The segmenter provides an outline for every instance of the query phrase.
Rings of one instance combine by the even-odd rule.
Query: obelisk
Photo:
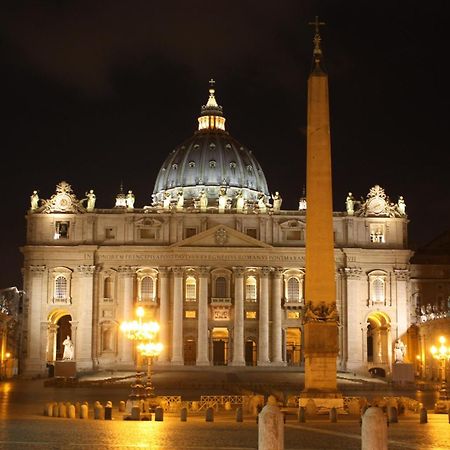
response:
[[[337,393],[336,360],[338,352],[338,336],[336,299],[333,222],[331,149],[328,86],[328,76],[324,69],[319,26],[323,25],[316,16],[313,58],[313,65],[308,80],[307,125],[306,216],[306,251],[305,306],[304,323],[305,385],[304,394],[327,397],[327,394]]]

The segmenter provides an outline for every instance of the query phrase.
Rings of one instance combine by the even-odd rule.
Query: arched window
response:
[[[104,280],[104,298],[110,299],[111,297],[112,299],[113,286],[113,282],[111,277],[106,277]]]
[[[215,287],[216,297],[220,298],[224,298],[227,297],[227,281],[225,277],[217,277],[215,283]]]
[[[255,302],[257,301],[256,282],[256,278],[253,276],[249,276],[246,278],[245,289],[245,297],[247,301],[251,301]]]
[[[67,298],[67,278],[61,275],[55,278],[55,293],[54,298],[57,300],[63,300]]]
[[[370,292],[370,297],[371,301],[376,302],[384,302],[385,300],[385,281],[383,277],[379,276],[372,278],[370,286],[371,287]]]
[[[298,279],[294,277],[292,277],[288,279],[287,286],[287,300],[290,301],[296,301],[300,300],[300,284]]]
[[[154,299],[154,282],[153,278],[149,276],[145,276],[141,281],[141,288],[140,297],[142,301],[149,301]]]
[[[193,276],[189,276],[186,278],[185,287],[185,295],[186,301],[196,301],[196,280]]]

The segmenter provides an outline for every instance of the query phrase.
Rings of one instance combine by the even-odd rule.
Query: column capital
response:
[[[202,266],[198,267],[197,271],[200,277],[207,277],[210,273],[210,267],[208,266]]]
[[[184,273],[184,268],[182,267],[171,267],[172,273],[173,271],[174,276],[178,277],[182,277]]]
[[[158,272],[161,278],[162,277],[168,277],[170,273],[170,269],[167,267],[158,267]]]
[[[272,270],[272,268],[270,267],[261,267],[260,272],[260,276],[264,278],[269,276]]]
[[[80,275],[88,276],[92,276],[94,274],[96,266],[94,265],[78,265],[77,267],[76,265],[75,272],[76,272]]]
[[[118,274],[121,276],[133,276],[135,273],[135,268],[131,266],[119,266],[117,269]]]
[[[46,270],[46,266],[44,265],[30,265],[29,267],[29,271],[34,274],[37,275],[42,275],[44,274]]]
[[[345,267],[343,270],[343,272],[347,279],[353,279],[355,280],[360,279],[363,273],[362,269],[361,268],[351,267]]]
[[[238,267],[233,267],[233,272],[235,277],[243,277],[245,273],[246,269],[247,268],[243,267],[237,266]]]
[[[275,278],[277,279],[282,277],[284,268],[278,268],[278,267],[273,269],[272,274],[273,278]]]
[[[410,273],[408,269],[394,269],[394,273],[396,277],[397,280],[406,281],[410,278],[409,277]]]

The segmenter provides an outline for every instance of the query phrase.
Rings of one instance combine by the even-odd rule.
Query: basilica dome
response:
[[[153,205],[162,205],[165,199],[171,199],[174,203],[181,197],[183,208],[195,207],[195,202],[202,196],[206,195],[208,208],[218,206],[219,196],[226,195],[229,207],[234,208],[237,197],[242,197],[248,205],[262,200],[268,204],[269,194],[266,180],[262,169],[251,150],[245,147],[230,135],[225,129],[225,118],[223,114],[222,107],[217,104],[215,97],[215,90],[211,84],[207,105],[201,106],[201,111],[198,121],[198,129],[194,134],[171,152],[163,164],[157,177],[153,193]]]

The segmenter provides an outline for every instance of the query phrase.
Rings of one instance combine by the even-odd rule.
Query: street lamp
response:
[[[141,355],[147,357],[147,386],[144,388],[141,382],[142,374],[138,369],[136,373],[136,382],[132,387],[132,391],[128,398],[131,400],[138,400],[153,396],[154,389],[151,382],[151,366],[153,361],[153,357],[158,355],[162,349],[162,344],[155,342],[160,327],[156,321],[144,322],[143,319],[145,312],[144,307],[137,307],[136,312],[137,320],[122,322],[120,328],[127,338],[137,342],[136,349]]]
[[[444,336],[440,336],[439,339],[440,346],[438,347],[433,345],[430,350],[433,357],[434,358],[440,361],[440,366],[442,373],[441,377],[442,381],[441,386],[439,392],[439,400],[448,400],[447,390],[446,375],[446,362],[450,357],[450,347],[445,345],[446,340]]]

